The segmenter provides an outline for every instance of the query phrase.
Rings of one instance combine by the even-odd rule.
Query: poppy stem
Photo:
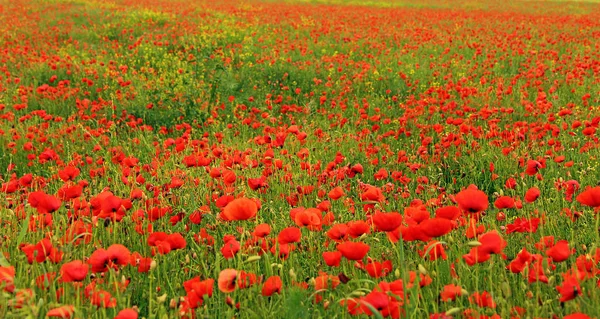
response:
[[[600,217],[598,213],[596,213],[595,215],[594,213],[595,221],[596,219],[595,224],[596,244],[597,246],[600,242]]]
[[[404,267],[399,267],[400,272],[400,276],[402,279],[402,287],[403,301],[405,305],[408,305],[407,297],[406,292],[407,283],[407,279],[405,275]],[[400,247],[399,251],[400,255],[399,257],[400,263],[400,265],[407,265],[405,264],[404,253],[404,241],[402,237],[401,235],[397,243]]]
[[[152,283],[153,275],[151,275],[147,277],[149,277],[148,296],[148,314],[150,318],[152,315],[152,308],[153,304],[152,291],[153,291],[152,287]]]

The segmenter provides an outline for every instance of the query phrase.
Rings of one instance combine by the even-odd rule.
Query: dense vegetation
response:
[[[588,318],[600,316],[599,156],[600,94],[600,5],[581,2],[478,2],[435,0],[427,2],[337,1],[7,0],[0,1],[0,215],[0,318],[170,318],[180,316],[188,318],[344,318],[354,316],[431,318]]]

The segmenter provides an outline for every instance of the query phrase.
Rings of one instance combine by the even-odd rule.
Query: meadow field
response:
[[[0,0],[0,318],[434,318],[598,318],[600,313],[600,8],[599,2],[432,0],[419,1],[263,0]]]

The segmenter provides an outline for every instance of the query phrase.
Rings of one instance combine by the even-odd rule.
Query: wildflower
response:
[[[233,269],[225,269],[220,272],[218,280],[218,287],[220,291],[225,293],[229,293],[234,291],[236,287],[236,280],[238,276],[238,274],[237,270]]]
[[[370,246],[366,244],[359,242],[346,242],[337,245],[337,250],[341,252],[344,257],[350,260],[361,260],[369,252]]]
[[[228,203],[225,207],[222,214],[225,220],[229,221],[238,220],[245,220],[250,219],[256,216],[259,207],[255,201],[251,199],[245,198],[238,198]]]
[[[482,191],[477,189],[473,184],[470,187],[458,193],[455,197],[460,209],[466,212],[471,213],[478,213],[483,211],[487,209],[489,205],[488,198],[486,194]]]

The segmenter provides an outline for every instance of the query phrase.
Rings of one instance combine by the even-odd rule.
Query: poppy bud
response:
[[[510,287],[511,286],[507,283],[509,282],[503,282],[501,285],[501,289],[502,293],[505,298],[510,298],[511,294],[512,295]]]
[[[261,259],[261,256],[251,256],[247,258],[246,262],[249,263],[257,261]]]
[[[427,269],[421,264],[418,265],[418,270],[420,274],[425,275],[429,274],[428,273]]]
[[[455,315],[460,313],[461,309],[460,307],[455,307],[450,309],[443,314],[446,316],[450,316]]]

